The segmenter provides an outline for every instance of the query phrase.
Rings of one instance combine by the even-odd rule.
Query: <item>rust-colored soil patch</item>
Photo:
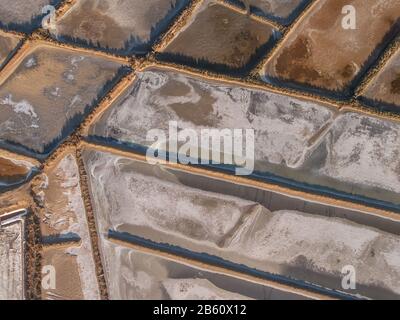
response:
[[[378,48],[382,49],[389,38],[388,34],[394,31],[396,25],[399,30],[398,20],[400,15],[400,2],[396,0],[321,0],[316,3],[288,36],[282,45],[267,63],[260,75],[270,78],[274,78],[331,91],[345,91],[363,70],[366,64],[370,63],[371,57]],[[342,12],[344,5],[352,5],[356,10],[356,30],[344,29],[341,22],[345,16]]]

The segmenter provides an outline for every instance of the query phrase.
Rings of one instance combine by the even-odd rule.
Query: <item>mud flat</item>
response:
[[[366,88],[361,98],[362,100],[373,106],[396,112],[400,112],[400,50],[398,50],[389,60],[386,64],[369,84]]]
[[[61,0],[28,0],[30,1],[22,0],[2,0],[0,3],[0,26],[11,29],[23,31],[28,32],[32,31],[34,28],[40,26],[41,18],[45,14],[42,14],[42,8],[47,5],[54,5],[58,4]]]
[[[47,167],[44,174],[36,178],[35,185],[32,189],[36,201],[41,208],[40,214],[41,222],[41,231],[44,243],[53,246],[47,249],[41,264],[45,265],[51,262],[55,262],[56,273],[60,275],[59,284],[55,290],[50,290],[43,293],[46,298],[54,298],[95,299],[99,299],[99,290],[96,275],[92,249],[84,205],[82,198],[79,180],[79,170],[74,155],[67,151],[49,167]],[[70,281],[69,272],[73,272],[73,281]],[[76,245],[66,244],[66,242],[76,242]],[[66,271],[69,266],[73,267],[71,271]]]
[[[44,247],[42,254],[42,265],[54,267],[56,279],[55,288],[42,288],[42,299],[47,300],[80,300],[84,299],[81,280],[78,269],[77,257],[65,248],[61,247]]]
[[[357,271],[357,289],[347,293],[375,298],[400,297],[399,279],[400,275],[399,260],[400,237],[396,235],[350,221],[360,213],[364,219],[369,215],[332,206],[315,203],[264,190],[237,185],[229,182],[212,179],[165,167],[153,166],[141,161],[87,148],[83,151],[83,156],[89,180],[91,196],[99,234],[103,236],[110,232],[111,236],[135,242],[138,238],[150,241],[153,247],[174,251],[183,248],[186,255],[194,254],[204,260],[222,264],[234,264],[234,268],[241,266],[267,273],[271,276],[280,275],[301,283],[305,282],[341,291],[341,271],[344,266],[353,265]]]
[[[0,221],[0,300],[20,300],[24,299],[24,233],[23,219],[13,219]]]
[[[12,53],[17,47],[21,40],[21,37],[17,35],[10,33],[6,33],[0,30],[0,69]]]
[[[0,81],[0,106],[2,110],[0,118],[0,141],[8,148],[23,152],[36,157],[43,157],[52,150],[67,135],[73,130],[90,110],[94,102],[105,94],[119,74],[122,66],[115,61],[89,55],[83,52],[55,47],[45,44],[36,44],[21,58],[17,65],[9,66],[3,70],[3,77]]]
[[[307,14],[290,33],[281,46],[269,60],[261,71],[261,75],[267,82],[271,81],[279,84],[284,83],[297,87],[313,90],[328,92],[336,94],[350,94],[365,71],[377,58],[387,44],[396,34],[400,29],[399,19],[400,13],[400,3],[396,0],[322,0],[314,4]],[[356,9],[357,23],[355,30],[343,29],[342,24],[343,17],[342,8],[347,5],[352,5]]]
[[[213,67],[223,71],[234,70],[244,70],[249,64],[253,63],[262,54],[264,54],[276,39],[277,32],[272,25],[254,19],[247,15],[231,9],[214,1],[207,0],[201,5],[187,23],[161,51],[159,55],[161,59],[202,67]]]
[[[243,9],[249,10],[253,13],[257,15],[273,19],[283,24],[290,24],[291,22],[298,14],[310,1],[308,0],[243,0],[225,0],[228,2],[237,5]]]
[[[46,300],[99,300],[97,280],[93,268],[85,269],[86,265],[82,265],[82,259],[87,258],[82,256],[82,248],[70,245],[68,246],[54,245],[44,247],[42,254],[42,266],[50,266],[54,267],[56,278],[56,284],[55,288],[42,288],[42,298]]]
[[[176,121],[180,129],[194,129],[199,133],[201,129],[209,128],[226,129],[255,129],[255,170],[254,177],[314,192],[327,194],[381,207],[394,208],[400,204],[398,196],[400,183],[399,174],[400,160],[397,156],[400,152],[398,141],[400,133],[400,123],[353,112],[343,111],[339,113],[327,105],[311,101],[285,96],[267,91],[252,89],[229,83],[213,81],[169,70],[150,68],[138,74],[137,79],[115,103],[95,121],[89,131],[90,138],[97,142],[118,145],[143,153],[143,147],[149,147],[155,141],[146,141],[146,135],[150,129],[160,129],[167,133],[169,121]]]
[[[5,152],[0,153],[0,192],[8,190],[11,188],[16,187],[29,180],[37,170],[37,165],[38,165],[35,161],[31,161],[22,158],[16,155],[12,155]]]
[[[147,52],[158,37],[169,25],[177,14],[190,2],[187,0],[140,0],[133,3],[129,0],[116,1],[110,0],[78,0],[73,6],[57,23],[56,28],[52,33],[57,37],[62,40],[77,42],[85,45],[98,47],[113,52],[128,54],[133,52],[142,54]]]
[[[101,241],[110,298],[126,300],[150,299],[163,300],[227,300],[246,299],[271,300],[280,299],[304,299],[304,297],[262,285],[196,267],[180,262],[136,250],[136,249],[103,239]]]

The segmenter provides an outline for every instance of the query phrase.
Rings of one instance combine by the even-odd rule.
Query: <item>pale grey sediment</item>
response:
[[[264,285],[251,282],[186,264],[150,254],[102,239],[102,253],[104,258],[107,283],[110,299],[135,300],[147,299],[164,300],[179,300],[183,299],[196,300],[233,300],[240,299],[275,300],[280,299],[291,300],[308,299],[298,294],[287,292]]]
[[[20,300],[24,299],[24,292],[25,288],[24,279],[24,274],[25,270],[24,265],[24,226],[23,220],[16,218],[0,221],[0,300]]]
[[[324,287],[341,290],[341,271],[344,266],[353,265],[357,271],[358,290],[353,292],[373,298],[399,297],[398,279],[400,274],[399,259],[400,240],[398,235],[388,233],[335,216],[336,210],[344,216],[352,216],[352,211],[319,204],[315,205],[304,200],[289,197],[253,188],[223,188],[218,180],[208,180],[212,188],[201,188],[199,176],[169,169],[111,154],[92,150],[85,150],[83,156],[90,184],[90,190],[99,233],[104,236],[110,230],[120,233],[125,233],[160,243],[183,248],[194,252],[206,254],[262,271],[308,282]],[[256,197],[264,201],[244,200],[237,196]]]
[[[179,72],[153,68],[139,73],[136,80],[126,91],[100,118],[90,129],[89,135],[106,143],[118,142],[128,147],[139,146],[150,147],[153,142],[145,140],[150,129],[160,129],[167,133],[169,121],[176,121],[180,129],[193,129],[200,134],[200,130],[213,128],[220,129],[255,129],[255,171],[259,178],[271,174],[290,181],[294,181],[301,187],[318,190],[334,195],[338,194],[356,201],[381,206],[399,207],[400,177],[400,123],[352,111],[338,111],[323,103],[293,97],[219,81],[213,81]]]

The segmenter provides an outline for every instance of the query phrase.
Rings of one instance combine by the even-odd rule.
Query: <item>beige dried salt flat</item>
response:
[[[24,222],[23,218],[14,218],[0,220],[0,300],[20,300],[24,299],[24,292],[25,288],[24,279],[25,266],[24,259]]]
[[[400,205],[398,194],[400,190],[400,160],[398,156],[399,152],[400,122],[351,111],[338,112],[326,104],[307,99],[302,99],[222,81],[218,81],[162,68],[150,68],[138,73],[136,79],[114,104],[97,119],[89,130],[89,135],[110,144],[117,142],[132,147],[136,145],[150,147],[154,141],[146,141],[147,133],[152,129],[160,129],[168,134],[169,121],[176,121],[180,129],[194,129],[200,137],[200,130],[206,128],[227,129],[244,129],[251,128],[255,130],[255,171],[262,173],[272,173],[284,178],[313,185],[326,187],[350,194],[376,199]]]
[[[256,131],[255,148],[255,166],[257,171],[275,166],[284,165],[295,168],[303,163],[309,148],[309,141],[329,123],[333,121],[335,110],[325,104],[292,97],[222,81],[209,80],[205,78],[161,68],[149,68],[137,74],[137,78],[113,105],[97,119],[90,129],[89,135],[116,141],[149,146],[154,141],[146,141],[147,132],[151,129],[159,129],[168,132],[169,121],[176,121],[180,129],[193,129],[200,134],[200,130],[205,128],[232,129],[244,129],[251,128]]]
[[[357,289],[347,293],[359,294],[372,298],[398,298],[400,294],[398,280],[400,275],[399,258],[400,239],[398,235],[388,233],[334,216],[353,217],[356,213],[349,210],[313,203],[303,200],[234,184],[153,165],[110,153],[86,149],[83,156],[89,180],[92,202],[99,233],[106,234],[111,230],[119,234],[129,234],[159,243],[177,246],[198,253],[204,253],[256,269],[310,282],[320,286],[342,291],[340,274],[344,266],[353,265],[357,271]],[[367,221],[367,216],[363,213],[360,220]]]
[[[193,266],[183,262],[170,260],[166,258],[139,251],[126,245],[112,242],[106,239],[101,239],[102,253],[104,258],[106,278],[110,299],[135,300],[149,299],[162,300],[232,300],[255,299],[262,300],[291,299],[306,299],[305,297],[293,293],[289,293],[260,284],[236,278],[229,275],[223,274]]]

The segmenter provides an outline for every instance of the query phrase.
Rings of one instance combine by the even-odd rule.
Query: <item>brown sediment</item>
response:
[[[400,6],[394,1],[388,1],[386,6],[372,12],[373,0],[365,4],[360,0],[353,0],[349,2],[342,0],[322,0],[309,10],[308,15],[303,18],[302,23],[298,23],[291,33],[287,35],[281,46],[267,62],[262,73],[266,76],[276,78],[326,90],[340,92],[346,89],[359,73],[366,66],[375,50],[380,46],[388,44],[382,42],[396,24],[396,19],[400,10]],[[344,30],[341,25],[340,20],[342,16],[341,9],[348,4],[355,6],[358,13],[356,30]],[[306,40],[309,55],[297,59],[295,48],[299,46],[298,42]],[[348,36],[352,36],[353,45],[358,49],[354,51],[347,42]]]
[[[171,41],[175,36],[187,23],[194,13],[202,3],[205,0],[193,0],[188,7],[179,14],[173,23],[171,27],[160,36],[158,41],[153,45],[153,52],[158,52],[163,50]]]
[[[301,81],[304,79],[317,79],[319,75],[317,71],[305,63],[311,54],[309,48],[309,39],[307,38],[299,37],[292,46],[284,49],[283,50],[277,61],[276,67],[276,71],[283,76],[291,79],[296,78]],[[292,68],[288,70],[287,67],[290,64],[295,64]]]
[[[287,37],[293,32],[295,31],[297,26],[300,25],[310,10],[312,10],[313,6],[317,4],[318,0],[311,0],[301,13],[297,17],[292,23],[291,25],[282,30],[282,37],[278,41],[274,47],[265,55],[251,73],[251,76],[259,80],[259,73],[263,70],[265,65],[271,58],[273,56],[279,51]]]
[[[363,96],[367,89],[372,83],[376,78],[380,72],[384,71],[389,62],[395,55],[400,49],[400,39],[399,37],[393,41],[387,48],[384,53],[383,53],[374,67],[372,67],[359,84],[357,90],[356,88],[355,97]]]
[[[188,26],[180,30],[166,47],[161,52],[176,55],[182,55],[194,60],[204,60],[210,63],[222,64],[232,68],[238,68],[246,66],[259,49],[269,41],[274,29],[274,25],[268,23],[249,16],[236,8],[233,10],[219,2],[207,1],[203,3],[203,7],[199,7],[190,20]]]
[[[396,79],[391,82],[391,92],[395,94],[400,94],[400,75],[399,73],[396,77]]]
[[[274,26],[274,28],[282,32],[286,31],[286,27],[272,20],[265,17],[260,17],[259,15],[255,15],[250,12],[250,5],[245,5],[245,9],[241,9],[241,8],[224,0],[214,0],[217,2],[233,11],[235,11],[239,13],[244,14],[248,16],[257,21],[263,22],[265,23],[266,22],[270,25]]]
[[[129,36],[118,24],[115,20],[95,9],[91,8],[91,3],[88,2],[83,4],[81,8],[75,12],[72,16],[67,15],[67,11],[63,14],[62,33],[78,39],[83,39],[94,43],[98,43],[104,47],[117,48],[123,48],[126,40]]]
[[[213,103],[217,100],[212,97],[210,93],[201,96],[200,101],[196,103],[189,102],[183,103],[177,103],[170,105],[171,109],[176,112],[177,115],[184,120],[189,121],[197,125],[215,126],[218,121],[219,120],[212,116],[213,110]],[[180,83],[172,81],[172,82],[165,86],[161,89],[160,94],[162,94],[165,92],[172,93],[172,95],[177,95],[184,94],[185,90],[189,89]]]
[[[166,1],[148,1],[147,6],[138,6],[142,11],[132,10],[128,3],[121,1],[116,8],[111,2],[91,0],[84,1],[75,1],[74,5],[69,6],[71,9],[63,13],[58,20],[56,24],[56,30],[51,31],[58,36],[64,36],[86,42],[87,44],[99,46],[103,49],[116,49],[121,52],[132,49],[135,45],[140,43],[148,45],[153,41],[160,39],[160,33],[164,34],[165,30],[156,30],[160,22],[164,22],[163,18],[168,18],[169,23],[173,22],[176,17],[180,15],[181,10],[175,10],[175,6],[180,6],[180,4]],[[121,19],[125,21],[129,19],[133,24],[129,24],[120,21]],[[174,10],[173,18],[169,15]],[[152,9],[157,6],[156,10]]]
[[[19,165],[17,165],[10,160],[8,159],[0,158],[0,177],[4,177],[21,176],[26,175],[29,171],[26,167]]]
[[[8,159],[0,157],[0,181],[7,184],[12,183],[14,183],[22,180],[26,178],[30,171],[26,166],[20,165],[19,165]]]
[[[387,49],[375,67],[368,73],[363,81],[360,85],[357,91],[357,97],[360,97],[361,103],[369,104],[367,103],[386,105],[400,107],[399,99],[400,91],[400,38],[398,37]]]
[[[285,2],[280,0],[238,0],[245,6],[245,11],[250,12],[252,7],[258,8],[260,10],[265,14],[278,18],[286,19],[297,9],[299,5],[301,5],[303,0],[294,0]]]

